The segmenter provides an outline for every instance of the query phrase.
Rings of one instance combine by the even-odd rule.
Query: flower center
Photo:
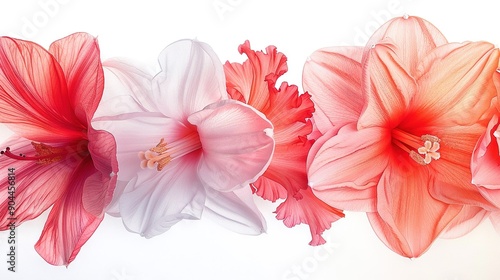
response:
[[[82,157],[86,157],[89,153],[86,141],[83,145],[69,145],[61,147],[53,147],[44,143],[40,143],[30,142],[35,151],[34,155],[19,154],[17,155],[11,152],[10,147],[6,147],[5,151],[0,151],[0,154],[4,155],[11,158],[18,160],[23,160],[36,161],[40,164],[50,164],[59,161],[68,156],[72,155],[76,155]]]
[[[421,165],[425,165],[430,164],[433,159],[437,161],[440,157],[440,153],[438,151],[440,147],[440,140],[437,136],[426,134],[419,137],[406,132],[397,128],[392,130],[392,142],[397,146],[409,154],[411,158]]]
[[[157,171],[160,171],[173,160],[174,160],[188,154],[201,148],[202,146],[197,132],[193,132],[186,136],[181,139],[168,143],[162,138],[158,144],[154,147],[144,152],[139,152],[139,157],[141,160],[140,164],[143,169],[147,167],[152,169],[156,166]]]

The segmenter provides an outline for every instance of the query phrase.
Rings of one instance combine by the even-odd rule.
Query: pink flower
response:
[[[279,89],[275,88],[276,80],[287,71],[286,58],[282,53],[278,53],[275,47],[271,46],[266,49],[267,53],[250,50],[250,45],[247,41],[239,47],[239,52],[247,54],[248,60],[242,64],[226,62],[225,69],[228,92],[232,98],[246,103],[263,113],[272,123],[274,127],[276,146],[270,166],[260,178],[252,184],[257,195],[274,202],[279,198],[286,200],[278,206],[276,211],[278,219],[283,220],[286,226],[291,227],[301,223],[309,224],[312,237],[311,245],[319,245],[325,243],[322,233],[331,226],[333,222],[344,216],[342,212],[328,205],[316,198],[307,184],[306,165],[307,154],[314,140],[306,139],[313,129],[310,120],[314,107],[309,94],[305,93],[300,96],[296,86],[282,83]]]
[[[162,51],[159,58],[161,70],[154,78],[130,64],[114,61],[108,63],[110,86],[105,91],[118,96],[108,99],[113,105],[113,99],[131,101],[129,112],[100,118],[96,121],[107,123],[117,140],[118,146],[118,159],[121,169],[118,180],[125,181],[116,192],[116,204],[109,212],[121,216],[126,227],[131,231],[150,237],[163,233],[180,220],[208,217],[237,232],[248,234],[259,234],[265,231],[265,221],[253,202],[250,189],[245,187],[263,173],[269,164],[274,148],[271,123],[261,114],[245,104],[228,99],[222,65],[209,45],[196,41],[184,40],[172,44]],[[119,96],[126,92],[127,96]]]
[[[464,207],[493,208],[471,183],[470,159],[476,142],[483,132],[490,117],[490,103],[496,92],[492,77],[499,64],[499,51],[487,42],[447,43],[442,34],[431,24],[417,17],[405,17],[390,20],[372,36],[366,48],[346,47],[323,49],[314,53],[304,68],[304,88],[310,92],[317,108],[315,119],[319,131],[323,134],[312,147],[308,160],[309,183],[317,196],[333,207],[349,210],[366,212],[373,228],[381,240],[395,252],[408,257],[419,257],[450,224],[472,214]]]
[[[9,147],[1,154],[0,170],[15,169],[15,192],[12,199],[16,205],[14,213],[8,211],[9,200],[7,174],[3,171],[0,186],[0,208],[1,230],[9,229],[10,218],[15,218],[16,226],[27,220],[35,218],[52,206],[47,222],[35,247],[39,254],[49,263],[55,265],[67,265],[72,262],[85,242],[89,239],[104,217],[105,208],[111,200],[116,181],[117,164],[114,137],[106,132],[93,129],[90,122],[102,96],[104,81],[97,40],[86,33],[76,33],[53,43],[47,51],[35,43],[4,37],[0,38],[0,117],[0,122],[7,124],[17,135],[2,145]]]

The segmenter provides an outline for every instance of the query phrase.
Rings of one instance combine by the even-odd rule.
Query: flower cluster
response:
[[[417,257],[423,254],[438,237],[464,236],[488,216],[500,233],[500,106],[497,101],[500,90],[500,51],[488,42],[449,43],[436,27],[421,18],[406,16],[392,19],[375,32],[365,47],[328,47],[314,52],[305,64],[303,72],[303,92],[295,85],[278,81],[288,70],[286,56],[270,45],[265,51],[253,51],[248,40],[238,47],[249,58],[242,63],[222,62],[209,45],[195,40],[182,40],[169,45],[160,53],[158,70],[128,60],[112,59],[101,62],[97,40],[87,33],[76,33],[53,43],[48,50],[32,42],[0,36],[0,121],[16,134],[4,143],[0,158],[0,169],[16,168],[16,194],[8,196],[12,187],[7,177],[0,180],[0,231],[9,229],[14,209],[16,226],[52,208],[35,250],[52,265],[69,265],[106,215],[119,216],[128,230],[149,238],[163,233],[182,220],[208,218],[233,231],[255,236],[266,231],[266,222],[254,199],[258,196],[273,203],[278,202],[276,217],[289,227],[304,223],[310,227],[312,246],[326,243],[322,234],[348,211],[365,211],[374,231],[389,248],[402,256]]]

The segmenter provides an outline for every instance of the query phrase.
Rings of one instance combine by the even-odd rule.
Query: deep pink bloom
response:
[[[491,101],[496,92],[492,77],[498,67],[500,53],[490,43],[448,43],[441,33],[429,23],[417,17],[401,17],[389,21],[374,34],[365,48],[345,47],[323,49],[314,53],[304,68],[304,88],[311,94],[317,108],[315,123],[322,135],[313,145],[308,160],[309,182],[316,195],[330,205],[341,209],[367,212],[371,225],[381,240],[395,252],[408,257],[417,257],[426,251],[434,240],[451,224],[475,215],[477,209],[493,207],[471,183],[470,159],[476,142],[484,130],[491,115]]]
[[[329,228],[333,222],[344,216],[342,212],[330,206],[316,198],[307,184],[306,165],[307,154],[314,140],[306,139],[313,129],[310,120],[314,107],[309,94],[305,93],[300,95],[296,86],[283,83],[276,89],[276,80],[287,71],[286,58],[282,53],[278,53],[275,47],[270,46],[263,52],[251,50],[248,40],[239,47],[239,52],[246,55],[249,59],[242,64],[226,62],[225,69],[228,92],[232,98],[246,103],[263,113],[273,123],[275,135],[276,148],[270,165],[266,171],[257,181],[252,184],[257,195],[274,202],[279,198],[286,200],[278,206],[276,211],[278,219],[283,220],[286,226],[291,227],[301,223],[309,224],[312,237],[311,245],[319,245],[325,243],[322,233]]]
[[[55,265],[68,265],[75,258],[81,247],[90,237],[103,219],[106,206],[111,200],[116,182],[117,163],[114,137],[109,133],[93,129],[90,122],[102,96],[104,80],[97,39],[85,33],[76,33],[53,43],[47,51],[35,43],[4,37],[0,38],[0,122],[7,124],[17,135],[2,145],[9,147],[2,153],[0,165],[2,172],[0,184],[0,230],[9,229],[11,214],[8,210],[8,193],[7,168],[14,168],[16,188],[14,196],[16,225],[36,217],[52,206],[49,216],[40,238],[35,247],[39,254],[49,263]]]

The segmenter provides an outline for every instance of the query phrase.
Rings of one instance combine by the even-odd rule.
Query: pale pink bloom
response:
[[[309,94],[305,93],[300,95],[297,87],[283,82],[280,87],[276,89],[276,80],[287,71],[286,58],[283,54],[278,52],[274,46],[269,46],[265,52],[251,50],[249,42],[247,41],[239,47],[239,52],[247,55],[248,59],[243,64],[226,62],[224,68],[227,80],[227,87],[231,98],[247,103],[264,114],[272,123],[274,127],[276,146],[270,166],[262,176],[252,185],[257,195],[274,202],[278,199],[286,199],[276,209],[277,218],[283,221],[286,226],[291,227],[303,223],[308,224],[312,236],[311,245],[319,245],[325,243],[322,233],[331,227],[333,222],[344,216],[341,211],[328,205],[316,198],[307,184],[306,163],[307,155],[313,141],[307,139],[312,130],[312,124],[309,119],[314,111],[314,107]]]
[[[0,39],[0,122],[7,124],[17,135],[1,145],[8,148],[2,152],[0,164],[2,175],[0,182],[0,230],[7,230],[14,216],[16,225],[35,218],[52,206],[40,238],[34,247],[48,263],[55,265],[67,265],[72,262],[85,242],[89,239],[104,217],[105,208],[110,203],[116,182],[115,174],[118,170],[114,137],[107,132],[96,130],[89,124],[102,96],[104,83],[97,40],[88,34],[76,33],[53,43],[47,51],[35,43],[4,37]],[[9,185],[6,177],[8,168],[14,168],[16,189],[12,200],[16,206],[13,214],[9,210]]]
[[[491,44],[484,42],[448,43],[440,32],[428,22],[416,17],[403,17],[390,20],[374,34],[365,48],[353,47],[330,48],[317,51],[306,64],[304,71],[304,87],[311,95],[317,109],[315,120],[319,131],[323,134],[312,147],[308,160],[309,183],[317,196],[330,205],[341,209],[366,212],[373,228],[381,240],[395,252],[408,257],[417,257],[426,251],[434,240],[451,224],[475,215],[479,208],[493,209],[493,205],[484,199],[471,182],[470,159],[476,142],[485,129],[491,115],[490,104],[496,92],[492,77],[498,67],[499,53]]]
[[[116,205],[109,212],[121,216],[126,227],[131,231],[150,237],[163,233],[180,220],[208,217],[237,232],[248,234],[259,234],[265,231],[265,221],[253,202],[248,184],[256,180],[268,167],[273,151],[272,124],[259,112],[243,103],[228,99],[222,65],[214,52],[207,44],[196,41],[182,40],[168,46],[159,56],[161,70],[154,78],[131,65],[117,61],[105,62],[110,83],[104,92],[119,95],[108,100],[107,104],[118,104],[112,100],[125,100],[122,104],[130,103],[129,112],[98,118],[99,123],[104,122],[117,140],[120,169],[119,182],[115,196]]]

